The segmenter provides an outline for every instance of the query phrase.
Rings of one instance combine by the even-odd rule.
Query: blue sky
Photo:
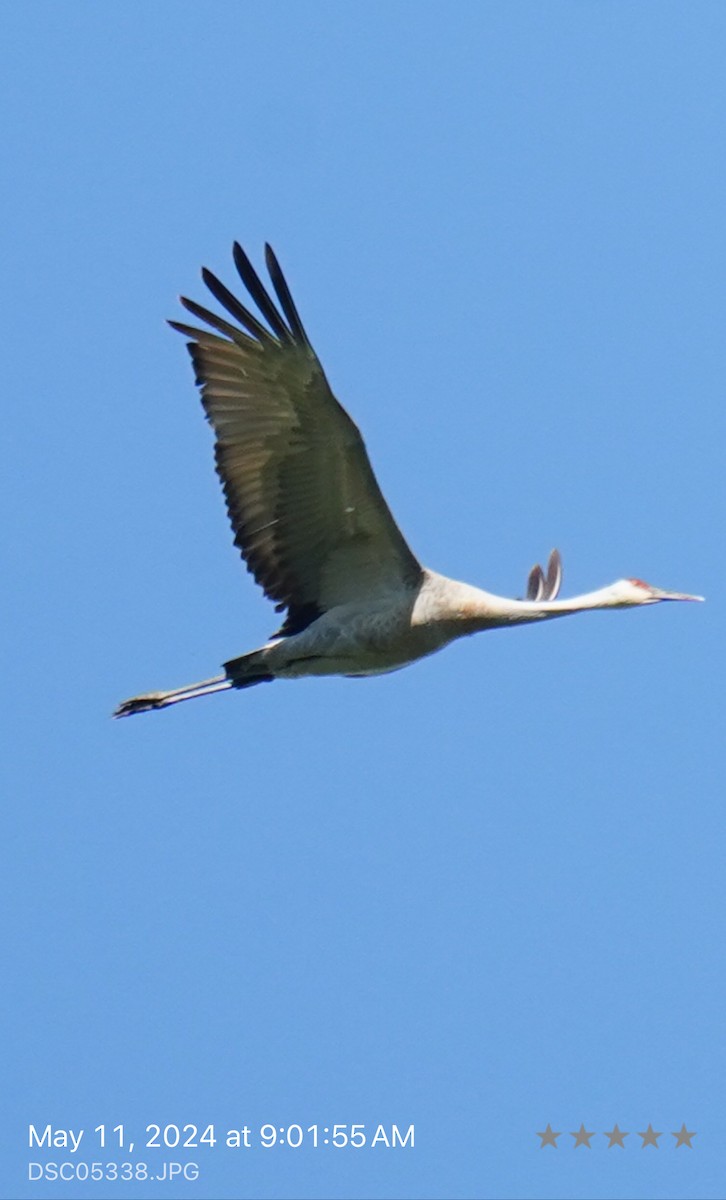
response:
[[[135,1162],[197,1161],[200,1174],[173,1193],[191,1199],[722,1197],[724,1152],[723,577],[725,8],[718,3],[14,5],[4,11],[3,127],[7,181],[3,194],[6,469],[3,717],[5,945],[2,1196],[170,1196],[169,1184],[28,1182],[31,1161],[126,1161],[93,1143],[95,1126],[124,1124]],[[181,291],[203,301],[202,263],[231,283],[234,238],[260,263],[263,241],[273,242],[334,389],[362,428],[382,487],[414,551],[434,568],[504,594],[521,595],[529,566],[559,546],[569,595],[630,575],[708,596],[708,604],[595,615],[465,641],[405,672],[374,680],[281,683],[115,724],[109,713],[128,694],[203,678],[267,637],[276,617],[237,559],[212,466],[211,447],[181,339],[165,326]],[[415,1128],[415,1148],[260,1147],[258,1129],[264,1124]],[[251,1148],[145,1149],[151,1124],[252,1129]],[[78,1153],[28,1149],[28,1125],[87,1131]],[[540,1149],[536,1130],[563,1130],[557,1149]],[[602,1136],[616,1123],[630,1134],[621,1150]],[[684,1124],[698,1136],[677,1150],[671,1133]],[[597,1136],[575,1150],[571,1132],[583,1124]],[[650,1124],[663,1134],[656,1150],[637,1137]]]

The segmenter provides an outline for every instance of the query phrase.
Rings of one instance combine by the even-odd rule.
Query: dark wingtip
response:
[[[549,556],[545,572],[539,564],[535,564],[529,573],[526,591],[526,599],[531,602],[550,601],[556,598],[560,589],[562,578],[562,566],[560,554],[557,549],[553,549]]]
[[[248,256],[238,241],[234,241],[232,249],[233,259],[237,268],[238,272],[245,283],[247,282],[246,277],[250,274],[256,274]]]
[[[265,262],[276,293],[295,340],[312,350],[311,344],[301,320],[287,282],[276,255],[270,243],[265,242],[264,250]]]
[[[236,240],[233,245],[233,256],[236,267],[241,279],[255,303],[276,337],[283,342],[291,341],[291,334],[245,251]]]
[[[545,586],[545,578],[540,564],[535,564],[530,571],[527,579],[526,598],[528,601],[537,602],[542,598]]]
[[[188,327],[177,321],[175,319],[167,318],[166,323],[173,329],[178,332],[184,332]],[[188,303],[187,299],[181,294],[177,298],[179,303],[184,307],[187,307]]]
[[[546,590],[545,595],[548,600],[554,600],[559,593],[562,581],[562,562],[560,554],[555,547],[551,552],[548,561],[546,576]]]

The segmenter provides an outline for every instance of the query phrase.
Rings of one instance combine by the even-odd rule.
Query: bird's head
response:
[[[610,589],[611,595],[608,603],[614,607],[627,607],[652,604],[663,601],[703,601],[704,597],[696,595],[667,591],[653,586],[639,579],[633,578],[618,580]]]

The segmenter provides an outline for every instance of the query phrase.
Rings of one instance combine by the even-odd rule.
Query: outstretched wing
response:
[[[281,311],[277,308],[239,244],[234,245],[234,259],[239,275],[266,324],[245,308],[212,273],[201,272],[206,286],[238,324],[232,324],[184,297],[183,306],[215,332],[172,321],[170,325],[190,338],[189,347],[206,414],[216,433],[215,456],[237,545],[257,582],[287,617],[280,634],[298,633],[320,614],[339,604],[417,585],[422,571],[396,524],[375,479],[361,435],[332,392],[304,330],[286,282],[271,247],[265,246],[266,263]]]

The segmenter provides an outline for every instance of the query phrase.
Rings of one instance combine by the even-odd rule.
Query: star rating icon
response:
[[[651,1145],[657,1149],[658,1147],[658,1143],[657,1139],[662,1135],[662,1131],[657,1132],[653,1130],[652,1124],[649,1123],[647,1130],[642,1132],[638,1132],[638,1135],[643,1139],[641,1148]]]
[[[571,1131],[570,1135],[574,1140],[573,1150],[582,1146],[592,1150],[591,1139],[598,1135],[581,1124],[579,1130]],[[608,1149],[616,1146],[625,1149],[624,1139],[630,1136],[629,1132],[620,1129],[616,1122],[610,1131],[603,1131],[602,1136],[608,1139]],[[641,1148],[651,1147],[659,1149],[658,1139],[663,1136],[662,1131],[656,1131],[650,1122],[647,1128],[636,1135],[641,1138]],[[558,1148],[557,1139],[562,1135],[560,1131],[553,1130],[549,1122],[545,1130],[537,1132],[536,1136],[540,1139],[540,1149],[550,1146],[554,1149]],[[675,1149],[684,1146],[693,1149],[692,1140],[696,1135],[695,1131],[688,1130],[684,1122],[679,1131],[674,1131],[670,1134],[675,1140]]]
[[[683,1124],[680,1131],[671,1133],[676,1140],[675,1148],[677,1149],[681,1146],[686,1146],[692,1149],[691,1137],[696,1136],[695,1131],[687,1131],[685,1124]]]
[[[548,1145],[549,1145],[556,1149],[557,1147],[556,1139],[561,1136],[561,1132],[554,1132],[549,1122],[545,1131],[539,1132],[536,1135],[541,1138],[541,1149]]]
[[[576,1148],[583,1145],[590,1149],[590,1140],[594,1135],[594,1131],[587,1131],[584,1126],[582,1123],[579,1130],[570,1134],[575,1140],[574,1148]]]
[[[616,1122],[611,1131],[606,1131],[603,1135],[609,1138],[608,1148],[611,1148],[616,1145],[624,1149],[624,1138],[629,1136],[628,1132],[621,1131],[617,1123]]]

